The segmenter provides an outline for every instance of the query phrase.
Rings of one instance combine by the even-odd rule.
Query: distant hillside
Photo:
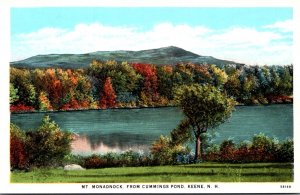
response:
[[[153,64],[160,65],[175,65],[181,62],[191,62],[197,64],[202,64],[204,63],[220,65],[233,64],[241,64],[234,62],[225,60],[217,59],[213,57],[209,56],[203,56],[184,50],[184,49],[172,46],[168,46],[170,47],[166,47],[155,49],[135,51],[126,51],[122,50],[118,51],[99,51],[90,53],[82,54],[59,54],[39,55],[28,58],[23,60],[11,62],[10,65],[14,67],[33,68],[62,67],[60,68],[83,68],[88,66],[93,59],[104,61],[108,60],[125,61],[132,63],[138,62],[143,63]]]

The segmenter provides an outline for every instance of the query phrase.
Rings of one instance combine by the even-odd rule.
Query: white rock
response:
[[[68,165],[64,166],[64,170],[69,170],[67,171],[74,170],[86,170],[84,168],[79,165],[75,164],[70,164],[72,165]]]

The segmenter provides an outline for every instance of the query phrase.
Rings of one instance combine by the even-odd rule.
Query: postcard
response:
[[[14,1],[1,3],[1,18],[3,22],[2,47],[1,96],[1,166],[0,193],[234,193],[299,193],[299,166],[297,122],[299,105],[297,88],[299,59],[296,52],[299,47],[298,15],[296,1],[244,2],[228,1],[222,3],[215,1],[163,1],[159,2],[141,1],[46,1]]]

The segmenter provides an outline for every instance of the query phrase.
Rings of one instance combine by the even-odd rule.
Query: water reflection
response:
[[[74,136],[74,139],[71,144],[72,152],[74,154],[84,155],[97,154],[105,153],[110,152],[120,152],[129,150],[138,151],[142,151],[147,153],[149,150],[149,141],[145,140],[144,136],[138,135],[132,136],[131,139],[124,139],[124,135],[120,134],[116,135],[111,134],[109,135],[78,135]],[[128,136],[127,134],[126,137]]]
[[[68,130],[78,134],[79,136],[72,144],[73,153],[98,153],[114,151],[116,152],[130,149],[135,150],[143,150],[147,152],[152,143],[162,135],[168,135],[172,129],[174,129],[183,117],[179,109],[174,107],[166,108],[124,109],[96,110],[79,111],[67,112],[55,112],[47,113],[63,130]],[[251,140],[254,135],[261,132],[270,137],[276,137],[280,140],[284,140],[287,137],[293,138],[293,105],[283,105],[257,106],[244,106],[236,107],[236,110],[228,121],[221,125],[215,130],[218,134],[214,143],[219,144],[225,139],[232,138],[237,143],[246,140]],[[17,114],[11,114],[11,121],[26,131],[38,128],[40,125],[43,117],[46,113],[21,113]]]

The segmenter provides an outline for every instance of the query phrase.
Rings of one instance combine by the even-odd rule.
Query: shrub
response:
[[[36,131],[32,131],[27,133],[28,139],[26,146],[29,156],[29,161],[32,165],[40,167],[41,166],[50,166],[61,165],[63,160],[66,155],[70,154],[71,150],[70,145],[71,139],[71,134],[68,132],[62,132],[58,125],[55,122],[50,120],[49,116],[45,116],[42,121],[41,125]]]
[[[275,157],[278,147],[278,141],[274,139],[268,138],[270,137],[263,135],[265,134],[260,133],[260,134],[254,136],[252,141],[252,145],[250,148],[249,157],[250,157],[249,161],[254,162],[272,162],[276,160]]]
[[[181,163],[177,161],[177,156],[184,155],[189,153],[187,148],[185,148],[181,145],[174,145],[171,143],[171,139],[169,137],[161,136],[160,137],[160,138],[153,143],[151,149],[150,147],[151,155],[153,160],[153,164],[158,165],[176,164]]]
[[[194,163],[194,156],[195,154],[190,153],[187,151],[184,153],[182,153],[182,152],[178,154],[174,155],[176,156],[176,164],[189,164]]]
[[[206,161],[220,161],[220,156],[219,152],[220,150],[220,146],[215,144],[212,145],[206,149],[205,155],[203,156],[203,160]]]
[[[234,162],[239,163],[245,163],[251,161],[249,160],[250,146],[252,146],[248,143],[244,141],[245,142],[241,142],[235,152]]]
[[[160,136],[160,138],[153,143],[151,148],[150,148],[154,163],[157,164],[161,165],[166,164],[171,164],[173,161],[172,156],[172,152],[169,145],[170,145],[170,140],[169,138],[164,136]]]
[[[106,159],[107,163],[110,167],[116,166],[120,166],[120,155],[118,153],[110,152],[105,154],[101,157],[105,159]]]
[[[11,123],[10,126],[10,165],[12,170],[15,169],[27,169],[28,167],[28,158],[27,153],[25,147],[26,140],[25,133],[17,126]]]
[[[84,159],[84,164],[83,166],[87,168],[96,168],[115,167],[122,167],[139,166],[143,166],[152,165],[152,161],[150,157],[147,155],[142,154],[138,152],[135,152],[130,150],[122,153],[116,153],[110,152],[105,154],[99,155],[95,155],[95,154]]]
[[[280,145],[280,146],[276,154],[276,160],[279,162],[293,162],[294,160],[294,147],[293,140],[289,139],[285,141]]]
[[[63,160],[63,164],[64,166],[70,164],[78,164],[82,166],[84,166],[85,158],[85,157],[80,155],[68,154],[69,155],[65,155]]]
[[[245,141],[236,146],[235,145],[232,140],[226,140],[221,143],[219,148],[217,145],[213,145],[207,148],[206,153],[204,156],[204,161],[214,161],[236,163],[264,162],[293,162],[294,158],[294,153],[293,140],[289,139],[280,143],[276,138],[272,139],[265,135],[261,133],[254,136],[251,142]]]
[[[142,162],[142,155],[140,153],[132,151],[133,150],[128,150],[130,151],[125,151],[125,152],[120,154],[120,162],[121,166],[138,166],[142,165],[141,160]]]
[[[101,157],[96,155],[92,155],[92,156],[86,158],[84,164],[85,168],[91,169],[92,168],[103,168],[107,167],[107,161],[106,159],[102,159]]]
[[[235,145],[233,141],[231,140],[226,140],[222,142],[220,146],[220,157],[221,161],[226,162],[230,162],[234,161],[235,155]]]

